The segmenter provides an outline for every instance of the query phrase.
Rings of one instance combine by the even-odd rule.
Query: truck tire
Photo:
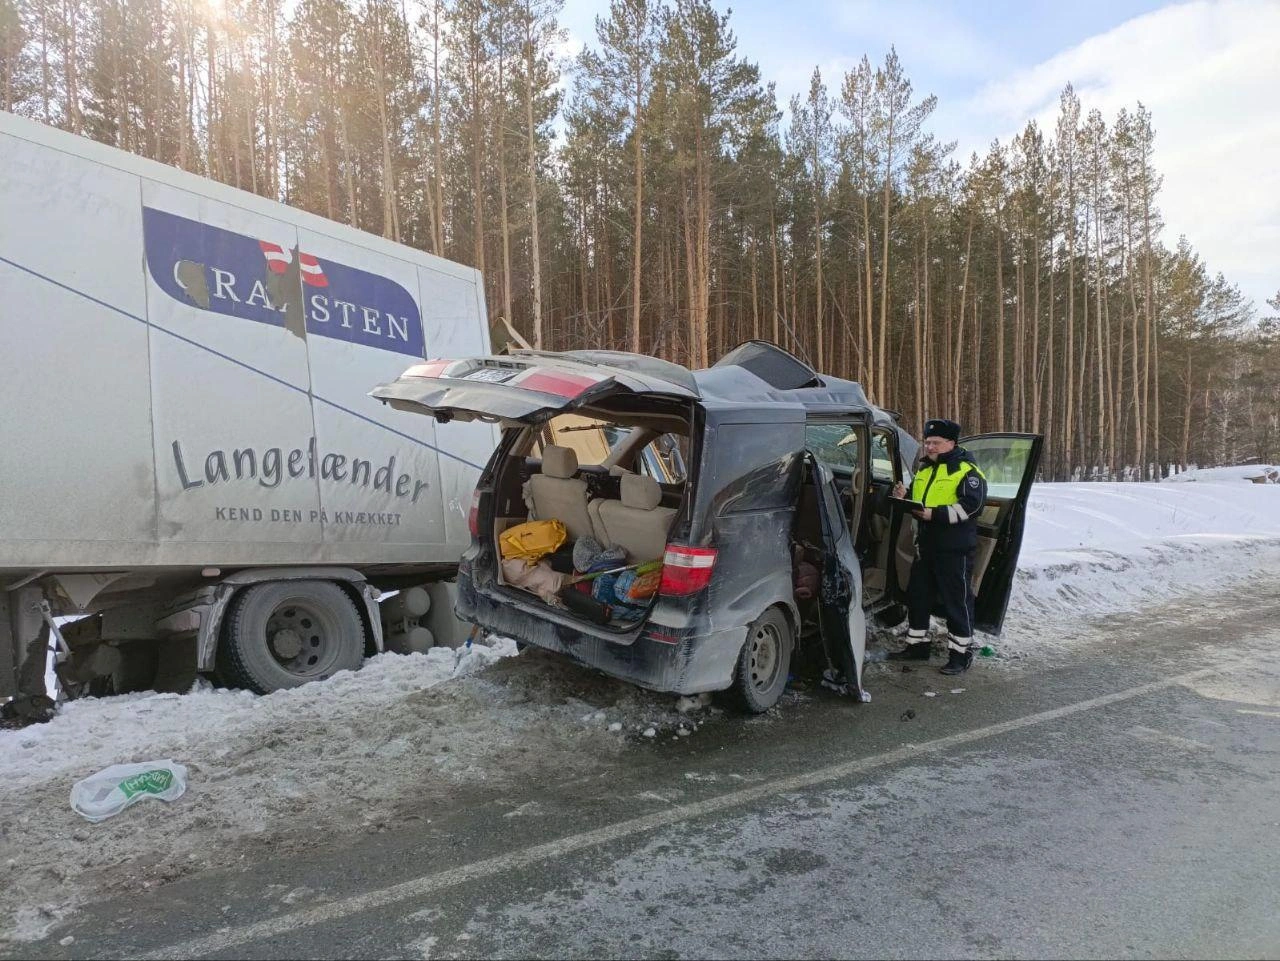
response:
[[[776,704],[781,696],[789,678],[790,665],[794,644],[793,634],[788,619],[778,608],[770,608],[750,625],[734,671],[733,684],[730,690],[731,700],[739,709],[752,714],[763,713]]]
[[[365,652],[366,631],[357,607],[338,585],[325,581],[282,581],[258,584],[245,589],[232,602],[224,622],[216,660],[219,675],[225,683],[263,694],[327,678],[342,670],[358,670]]]

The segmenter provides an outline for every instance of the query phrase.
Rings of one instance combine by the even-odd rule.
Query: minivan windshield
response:
[[[628,454],[625,449],[629,443],[639,430],[574,413],[565,413],[551,418],[540,431],[534,452],[539,457],[544,447],[554,445],[573,449],[580,467],[589,467],[615,463],[629,471],[649,476],[663,484],[683,484],[687,478],[685,451],[688,445],[687,438],[673,433],[664,433],[651,440],[638,451]],[[646,436],[653,437],[652,431],[645,431]]]

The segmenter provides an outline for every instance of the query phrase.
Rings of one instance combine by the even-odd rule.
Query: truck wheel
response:
[[[735,667],[732,698],[740,709],[753,714],[763,713],[777,703],[788,681],[793,647],[793,636],[788,620],[780,610],[772,607],[749,626],[746,639]]]
[[[327,581],[284,581],[250,586],[233,600],[224,624],[217,654],[217,668],[224,682],[263,694],[329,677],[341,670],[358,670],[365,651],[365,627],[356,607],[339,586]]]

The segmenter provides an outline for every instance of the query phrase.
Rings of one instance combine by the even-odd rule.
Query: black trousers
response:
[[[948,628],[953,637],[960,640],[971,639],[973,635],[974,607],[975,598],[971,586],[974,550],[958,552],[944,552],[922,551],[912,565],[907,591],[909,628],[914,632],[927,631],[935,602],[939,601],[945,612]]]

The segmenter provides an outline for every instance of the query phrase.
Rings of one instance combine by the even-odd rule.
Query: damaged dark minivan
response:
[[[546,649],[647,688],[684,695],[727,690],[747,712],[764,712],[781,697],[797,653],[811,652],[855,694],[861,694],[867,616],[899,621],[914,547],[911,519],[892,507],[886,495],[897,481],[909,482],[919,445],[890,414],[870,404],[859,384],[821,374],[776,345],[748,341],[705,370],[694,371],[653,357],[608,351],[515,352],[510,355],[427,361],[371,395],[400,410],[430,414],[441,422],[478,420],[502,425],[502,439],[479,479],[469,515],[473,542],[459,566],[457,615],[483,628]],[[963,439],[988,478],[989,498],[981,518],[974,573],[978,630],[999,634],[1011,591],[1029,491],[1041,450],[1039,436],[1001,433]],[[562,560],[579,545],[608,548],[619,580],[628,570],[650,572],[651,593],[639,599],[596,594],[587,602],[569,594],[600,579],[566,565],[536,588],[514,583],[503,557],[503,533],[532,520],[559,520],[566,534]]]

